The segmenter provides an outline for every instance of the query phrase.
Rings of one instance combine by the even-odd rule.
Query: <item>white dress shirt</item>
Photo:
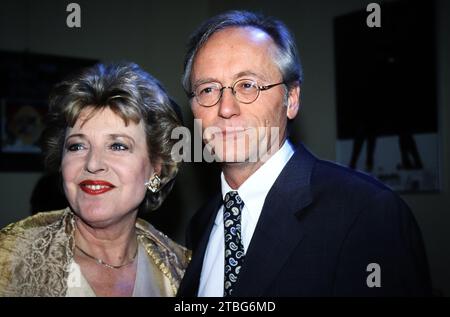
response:
[[[248,248],[263,207],[264,202],[268,193],[284,167],[294,153],[293,148],[289,141],[286,141],[281,148],[242,184],[237,190],[244,203],[241,219],[241,235],[244,248],[245,253]],[[223,204],[219,209],[210,235],[203,263],[198,294],[198,296],[205,297],[222,297],[224,290],[224,238],[223,215]],[[222,199],[228,192],[233,190],[226,181],[222,172],[221,179]]]

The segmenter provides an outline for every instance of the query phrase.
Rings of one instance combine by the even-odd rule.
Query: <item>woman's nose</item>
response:
[[[107,170],[107,165],[104,159],[104,156],[101,150],[95,149],[90,149],[89,153],[88,153],[86,161],[85,168],[89,173],[93,173],[95,174]]]

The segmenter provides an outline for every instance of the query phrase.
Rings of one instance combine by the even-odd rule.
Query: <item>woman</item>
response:
[[[77,76],[58,85],[50,98],[49,121],[44,135],[47,166],[61,171],[65,194],[70,206],[64,210],[38,214],[4,228],[0,233],[0,296],[174,296],[191,255],[185,248],[175,243],[142,219],[137,218],[138,213],[158,208],[170,191],[179,166],[171,157],[171,148],[175,141],[170,138],[172,129],[181,125],[173,103],[157,81],[134,64],[103,65],[98,64]]]

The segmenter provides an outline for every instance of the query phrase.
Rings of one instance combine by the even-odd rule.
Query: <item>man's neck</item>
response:
[[[277,151],[271,151],[267,152],[264,160],[259,160],[256,162],[229,163],[224,162],[222,166],[222,170],[225,179],[228,184],[232,189],[236,190],[268,160],[276,153],[279,151],[286,141],[284,138]]]
[[[222,169],[225,179],[230,187],[233,189],[237,189],[257,170],[263,165],[263,162],[259,161],[254,163],[224,163]]]

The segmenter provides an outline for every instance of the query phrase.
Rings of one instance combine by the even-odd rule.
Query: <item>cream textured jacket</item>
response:
[[[67,208],[63,210],[41,213],[10,225],[0,231],[0,296],[66,296],[68,289],[68,279],[74,252],[74,214]],[[160,275],[155,277],[168,281],[168,283],[159,283],[155,281],[158,285],[170,285],[169,289],[160,290],[162,295],[169,296],[175,296],[186,267],[190,259],[190,251],[179,245],[157,230],[147,222],[138,218],[136,222],[136,231],[139,243],[144,247],[149,258],[148,262],[155,266],[159,269]]]

